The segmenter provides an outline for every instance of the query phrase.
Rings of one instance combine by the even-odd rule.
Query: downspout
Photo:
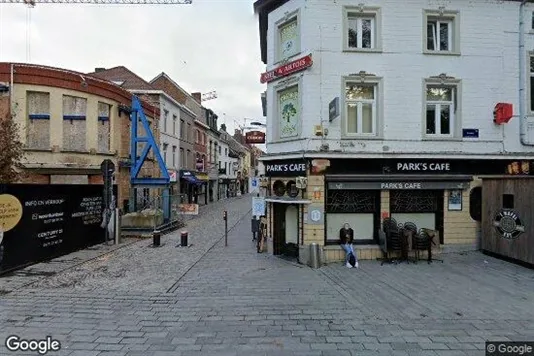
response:
[[[526,146],[530,146],[534,145],[533,143],[527,141],[527,120],[525,112],[525,103],[526,99],[524,94],[525,94],[526,77],[525,48],[524,21],[525,9],[525,5],[528,0],[522,0],[519,10],[519,109],[520,131],[520,141],[522,145]]]
[[[10,69],[10,89],[9,87],[10,92],[10,96],[9,117],[12,119],[14,115],[13,116],[14,106],[14,64],[11,64]]]

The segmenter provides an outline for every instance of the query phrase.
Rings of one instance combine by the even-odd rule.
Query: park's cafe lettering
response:
[[[306,164],[302,163],[294,163],[290,164],[271,164],[266,166],[266,171],[270,173],[275,172],[305,172],[306,170]]]
[[[450,171],[450,163],[402,163],[398,162],[396,168],[397,166],[397,171]]]

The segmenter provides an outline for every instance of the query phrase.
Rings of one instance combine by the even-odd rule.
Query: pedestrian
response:
[[[265,216],[262,216],[260,219],[259,231],[258,235],[257,246],[257,253],[262,253],[264,249],[264,245],[266,241],[267,235],[267,221]]]
[[[339,235],[341,246],[346,253],[346,257],[345,262],[346,267],[351,268],[353,267],[358,268],[358,262],[357,257],[353,250],[354,230],[350,227],[349,223],[346,222],[340,230],[340,237]]]

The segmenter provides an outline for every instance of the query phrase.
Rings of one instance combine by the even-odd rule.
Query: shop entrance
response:
[[[390,216],[400,224],[411,222],[415,224],[418,230],[422,228],[426,228],[439,231],[440,243],[443,244],[444,238],[443,234],[444,204],[444,190],[390,190]]]
[[[300,218],[299,215],[299,206],[295,204],[289,204],[273,203],[273,255],[284,255],[290,257],[298,257],[299,229]]]

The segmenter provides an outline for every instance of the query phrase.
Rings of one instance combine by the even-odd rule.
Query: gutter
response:
[[[525,33],[524,27],[525,25],[524,21],[525,13],[525,5],[528,0],[522,0],[519,9],[519,109],[520,131],[520,141],[523,146],[534,146],[534,143],[528,141],[527,134],[527,120],[525,106],[526,99],[525,95],[526,77],[526,73]]]

